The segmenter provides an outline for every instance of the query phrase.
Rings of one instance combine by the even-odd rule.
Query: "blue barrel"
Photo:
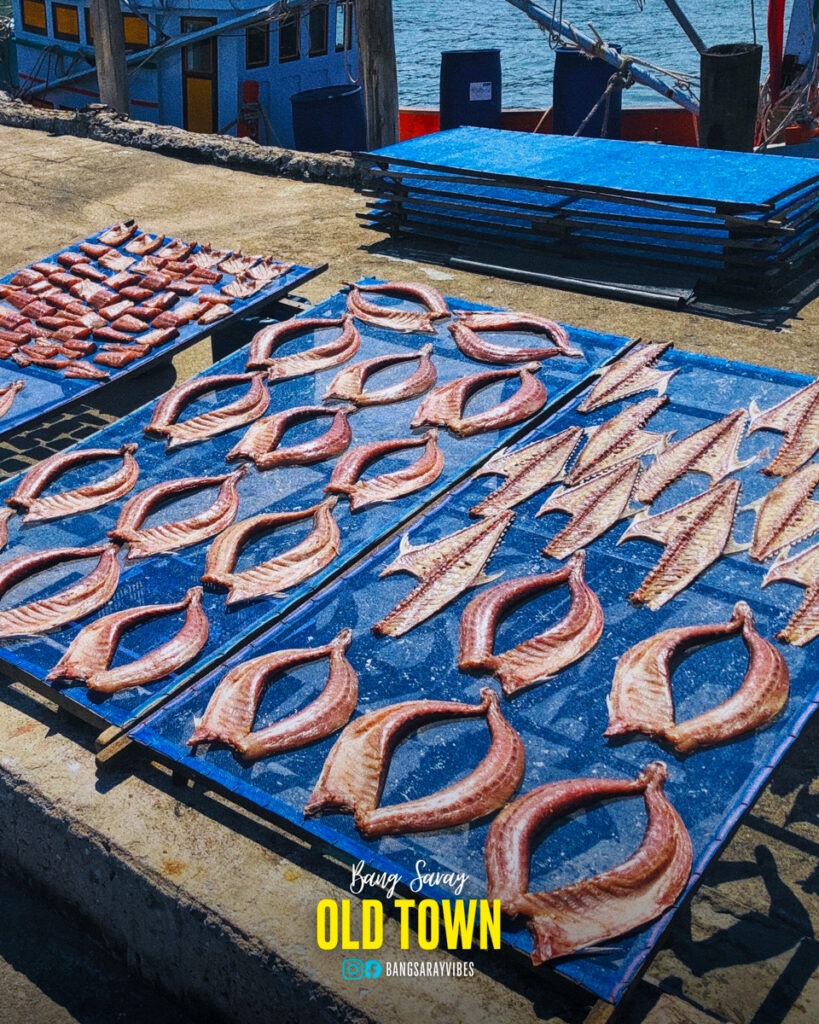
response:
[[[590,58],[580,51],[569,47],[558,47],[555,52],[553,87],[553,130],[555,134],[574,135],[580,126],[603,95],[616,68],[599,58]],[[585,137],[620,138],[622,90],[614,87],[579,134]]]
[[[366,119],[361,85],[343,84],[299,92],[291,96],[294,142],[296,150],[312,152],[330,152],[334,150],[358,151],[366,149]]]
[[[465,125],[493,128],[499,127],[502,107],[502,84],[500,50],[495,49],[481,50],[442,51],[440,71],[440,126],[443,130]]]

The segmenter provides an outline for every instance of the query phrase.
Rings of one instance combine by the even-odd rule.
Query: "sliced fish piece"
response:
[[[444,297],[431,286],[414,282],[390,282],[379,284],[355,284],[344,282],[350,289],[347,300],[347,307],[350,314],[372,326],[404,332],[436,334],[432,321],[449,317],[450,311]],[[369,300],[368,295],[382,295],[422,304],[427,308],[423,311],[409,310],[399,307],[385,306]]]
[[[305,816],[331,811],[354,814],[356,829],[368,838],[450,828],[479,819],[503,806],[519,786],[525,770],[525,749],[522,739],[503,716],[497,695],[490,688],[484,688],[478,705],[432,700],[407,701],[367,713],[347,725],[329,754],[313,793],[304,810]],[[458,782],[425,797],[381,807],[379,803],[394,749],[407,734],[431,723],[485,716],[491,739],[489,751],[476,768]]]
[[[633,539],[644,539],[664,545],[665,549],[656,566],[650,570],[640,586],[629,598],[636,603],[645,603],[652,611],[660,608],[714,563],[724,551],[731,535],[740,488],[739,481],[726,480],[710,488],[704,493],[652,516],[638,512],[617,544]]]
[[[649,390],[656,390],[658,395],[664,395],[671,379],[679,369],[663,371],[657,369],[654,365],[673,343],[658,343],[640,344],[636,346],[623,357],[606,367],[588,395],[578,407],[578,411],[585,413]]]
[[[407,534],[402,536],[398,556],[381,573],[381,577],[400,572],[407,572],[421,581],[419,585],[400,601],[388,615],[371,628],[377,636],[400,636],[428,619],[471,587],[489,582],[498,576],[485,576],[483,570],[514,518],[514,513],[508,510],[486,518],[438,540],[419,546],[410,545]]]
[[[38,634],[58,629],[99,609],[114,595],[119,579],[119,566],[116,545],[100,545],[93,547],[48,549],[16,557],[0,566],[0,596],[5,595],[13,586],[34,575],[70,561],[93,558],[99,559],[94,568],[77,582],[49,597],[29,602],[0,612],[0,639]]]
[[[227,606],[262,597],[276,597],[314,575],[332,561],[338,553],[340,545],[340,533],[332,512],[339,498],[334,496],[308,508],[291,512],[261,514],[239,522],[228,528],[214,542],[208,551],[202,582],[227,587],[228,591]],[[255,537],[312,518],[313,522],[311,530],[304,539],[293,547],[270,559],[244,570],[236,571],[235,567],[242,549]]]
[[[657,454],[666,448],[673,433],[658,433],[646,431],[642,429],[649,419],[668,402],[667,396],[653,397],[629,406],[601,425],[586,429],[587,441],[566,477],[565,483],[570,486],[581,483],[622,462],[648,455]]]
[[[298,465],[309,465],[335,457],[345,451],[352,441],[352,431],[347,418],[350,413],[355,411],[355,407],[302,406],[286,410],[255,422],[238,443],[226,456],[226,461],[235,461],[241,458],[251,459],[259,470]],[[332,417],[332,423],[328,429],[316,437],[296,445],[281,448],[279,443],[288,430],[298,424],[323,417]]]
[[[787,476],[813,457],[819,449],[819,379],[770,409],[761,411],[756,403],[752,402],[750,407],[751,421],[748,432],[753,433],[759,430],[769,430],[784,434],[784,439],[776,456],[762,471],[770,475]]]
[[[447,326],[458,348],[468,357],[479,362],[504,364],[543,360],[553,356],[582,357],[582,351],[571,346],[568,333],[561,325],[549,319],[527,314],[487,311],[458,311],[456,322]],[[491,343],[481,336],[481,332],[502,332],[531,333],[545,336],[549,344],[536,347],[513,346]]]
[[[819,484],[819,463],[810,463],[779,482],[762,500],[757,511],[749,557],[757,561],[763,561],[785,548],[808,538],[819,531],[819,502],[810,499]]]
[[[0,509],[0,552],[4,548],[8,540],[8,527],[10,519],[16,514],[14,509]]]
[[[358,676],[345,655],[352,640],[352,631],[344,628],[330,643],[316,647],[275,651],[243,662],[228,671],[216,687],[202,718],[188,742],[191,747],[201,743],[218,742],[228,744],[239,752],[245,760],[254,760],[302,747],[331,735],[346,725],[355,709],[358,698]],[[271,684],[296,667],[326,658],[329,664],[327,680],[320,694],[302,709],[254,732],[253,726],[261,700]]]
[[[712,483],[717,483],[732,473],[753,463],[754,457],[743,461],[738,459],[738,450],[748,418],[747,412],[743,409],[737,409],[716,422],[677,441],[658,454],[650,465],[643,471],[635,490],[636,499],[647,504],[653,502],[665,488],[688,472],[698,472],[706,474]]]
[[[425,344],[418,353],[398,354],[393,353],[363,361],[344,369],[337,374],[323,398],[347,400],[359,406],[377,405],[398,402],[419,396],[435,384],[437,377],[437,372],[431,358],[433,344]],[[418,361],[418,367],[405,379],[379,389],[366,390],[365,386],[370,377],[381,371],[403,363],[408,363]]]
[[[20,379],[0,388],[0,418],[6,415],[12,406],[17,396],[25,388],[25,382]]]
[[[350,316],[343,316],[339,318],[324,319],[318,318],[296,318],[263,328],[252,338],[246,370],[266,369],[270,381],[282,380],[314,373],[337,366],[355,355],[360,346],[360,335]],[[273,357],[273,352],[284,343],[317,331],[335,327],[342,327],[336,337],[325,343],[291,354]]]
[[[484,670],[492,672],[501,682],[506,697],[546,680],[582,658],[594,648],[601,637],[604,623],[602,608],[598,598],[585,582],[584,570],[585,554],[579,551],[567,564],[550,573],[509,580],[481,593],[470,601],[461,617],[459,667],[463,670]],[[538,594],[567,585],[571,596],[570,608],[558,623],[501,654],[493,654],[496,632],[501,621],[521,603]]]
[[[431,430],[422,436],[374,442],[356,447],[341,458],[335,467],[328,485],[324,488],[326,492],[345,495],[349,498],[350,510],[354,512],[375,503],[391,501],[423,489],[439,478],[444,466],[444,457],[437,444],[437,430]],[[361,480],[362,473],[376,461],[386,456],[418,447],[424,447],[424,453],[409,465],[399,470],[379,475],[367,480]]]
[[[505,509],[513,508],[559,478],[568,460],[584,435],[580,427],[571,427],[559,433],[512,451],[502,451],[493,457],[482,467],[475,471],[475,475],[489,475],[496,474],[505,477],[505,482],[470,510],[470,515],[477,516],[491,515]]]
[[[542,554],[559,559],[563,559],[589,544],[604,533],[620,519],[629,515],[629,503],[640,469],[640,461],[635,459],[615,466],[611,469],[574,487],[559,489],[539,508],[538,516],[557,511],[567,512],[571,517],[569,522],[544,548]]]
[[[138,226],[136,222],[132,220],[131,221],[119,222],[111,226],[98,236],[98,242],[107,245],[117,247],[121,245],[133,236],[138,230]]]
[[[787,624],[776,636],[780,641],[797,646],[803,646],[819,636],[819,543],[789,558],[779,557],[771,567],[760,585],[765,587],[774,582],[783,581],[793,582],[806,588],[804,599]]]
[[[98,692],[113,693],[131,687],[148,685],[176,672],[196,658],[208,640],[209,626],[202,604],[202,589],[194,586],[179,602],[130,608],[104,616],[84,627],[72,642],[66,653],[46,677],[47,681],[61,680],[69,683],[84,684],[90,689]],[[164,616],[174,615],[184,611],[186,615],[182,626],[173,637],[144,656],[114,668],[110,667],[122,638],[128,631]]]
[[[232,522],[238,512],[239,498],[236,488],[247,468],[243,466],[231,473],[212,477],[196,477],[160,482],[140,492],[124,504],[115,528],[108,533],[114,540],[128,544],[127,560],[178,550],[197,544],[216,535]],[[207,509],[186,519],[168,522],[152,527],[142,527],[142,523],[164,503],[188,494],[219,486],[217,497]]]
[[[533,964],[577,953],[649,923],[673,905],[683,891],[690,876],[693,855],[691,841],[684,822],[662,791],[668,768],[662,761],[651,762],[634,781],[593,778],[579,778],[546,784],[527,792],[501,811],[489,829],[485,854],[489,898],[500,900],[503,911],[512,917],[523,916],[534,939]],[[648,821],[639,849],[622,863],[598,874],[548,892],[529,892],[530,860],[538,838],[560,820],[598,802],[643,793]]]
[[[527,363],[519,368],[484,372],[457,379],[437,387],[423,400],[411,423],[412,428],[424,426],[444,426],[463,437],[491,430],[498,430],[523,421],[537,412],[546,404],[547,389],[534,375],[540,368],[540,363]],[[466,406],[470,398],[478,391],[516,376],[520,377],[520,386],[511,397],[480,413],[464,417]]]
[[[199,442],[252,422],[264,413],[269,405],[270,395],[263,373],[244,373],[195,377],[173,388],[165,394],[155,407],[150,422],[143,428],[145,433],[168,438],[167,451]],[[247,393],[230,403],[179,422],[179,417],[187,406],[205,394],[245,383],[249,385]]]

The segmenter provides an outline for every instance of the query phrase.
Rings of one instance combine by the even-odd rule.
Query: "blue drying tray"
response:
[[[675,906],[647,927],[609,944],[612,951],[564,959],[553,969],[603,999],[617,1003],[637,976],[674,916],[819,703],[815,650],[779,645],[791,673],[791,695],[785,711],[765,730],[684,758],[646,738],[606,742],[606,698],[616,660],[631,646],[663,628],[728,620],[736,599],[748,599],[762,635],[769,637],[782,628],[802,599],[803,589],[786,583],[759,590],[766,569],[741,554],[724,557],[657,613],[627,600],[659,555],[659,547],[639,540],[615,545],[626,526],[622,521],[587,548],[586,578],[603,603],[606,624],[601,641],[587,657],[549,681],[502,702],[504,712],[525,739],[528,760],[522,791],[547,782],[582,776],[631,777],[657,757],[670,766],[666,791],[688,826],[694,847],[694,867],[688,887]],[[284,820],[347,856],[411,881],[420,858],[429,870],[465,871],[470,875],[463,897],[486,896],[483,850],[489,822],[437,832],[364,841],[343,813],[304,820],[302,811],[335,738],[245,766],[228,750],[214,745],[194,751],[185,744],[219,681],[231,666],[269,651],[325,643],[346,625],[355,633],[348,656],[360,676],[359,713],[408,699],[433,698],[477,702],[480,686],[497,684],[488,676],[477,677],[457,671],[459,618],[474,590],[401,638],[375,638],[369,628],[417,584],[404,574],[379,579],[379,573],[398,553],[397,537],[318,593],[288,617],[137,726],[129,733],[151,756],[256,810]],[[688,433],[755,399],[766,409],[809,383],[808,377],[672,351],[658,365],[680,370],[669,386],[670,401],[648,424],[646,429]],[[532,862],[532,889],[548,889],[606,869],[629,856],[641,839],[645,818],[642,799],[612,801],[566,822],[539,845]],[[482,722],[425,727],[401,745],[391,763],[382,804],[410,799],[451,783],[482,757],[489,741]],[[735,638],[696,650],[675,669],[674,686],[678,718],[688,718],[724,700],[738,686],[748,662],[743,643]],[[562,514],[534,517],[551,488],[518,506],[516,519],[486,569],[511,578],[556,567],[538,552],[568,519]],[[468,509],[501,483],[500,477],[480,476],[466,481],[413,524],[408,534],[413,545],[443,537],[469,522]],[[320,688],[325,668],[314,665],[287,675],[268,689],[255,724],[259,728],[304,706]],[[568,594],[561,589],[534,601],[502,623],[495,649],[506,650],[566,614]],[[780,435],[761,431],[742,441],[740,457],[758,459],[740,472],[743,504],[761,495],[775,483],[758,472],[779,445]],[[515,444],[516,448],[575,424],[600,424],[623,407],[621,402],[585,416],[575,411],[580,398]],[[690,473],[658,498],[657,511],[702,491],[707,478]],[[507,943],[523,954],[532,950],[529,932],[509,925],[503,933]],[[737,541],[747,539],[752,515],[743,511],[736,522]],[[423,894],[445,899],[453,894],[425,889]]]
[[[101,697],[80,686],[51,686],[44,679],[89,618],[51,635],[5,641],[0,649],[0,668],[44,691],[70,711],[98,726],[127,726],[166,697],[255,635],[482,462],[500,445],[525,432],[526,424],[462,439],[440,430],[438,441],[445,458],[445,469],[434,485],[397,503],[377,505],[352,515],[346,502],[338,502],[335,512],[342,536],[340,555],[327,568],[280,599],[261,599],[227,612],[223,592],[206,592],[205,606],[210,622],[210,638],[199,658],[179,673],[150,686]],[[43,524],[23,525],[20,516],[12,518],[3,560],[43,548],[96,544],[105,540],[126,498],[161,480],[220,474],[236,466],[223,461],[246,427],[166,455],[164,442],[142,435],[156,403],[151,403],[83,441],[77,448],[117,448],[127,441],[139,440],[140,478],[131,495],[93,512]],[[99,615],[141,604],[175,601],[200,580],[209,541],[175,553],[124,564],[118,590]],[[333,467],[334,462],[262,472],[251,468],[239,485],[239,520],[263,512],[306,508],[321,499]],[[627,339],[569,328],[573,344],[585,351],[584,358],[554,357],[544,362],[541,376],[549,388],[550,401],[542,415],[546,415],[593,370],[623,348]],[[439,324],[436,335],[404,335],[361,325],[362,344],[355,361],[394,351],[402,352],[428,341],[434,342],[439,383],[490,367],[467,360],[456,348],[445,326]],[[406,434],[418,401],[362,409],[351,416],[353,445]],[[266,415],[298,405],[318,404],[337,369],[272,385],[272,401]],[[0,609],[68,585],[86,567],[77,563],[36,576],[0,601]],[[126,635],[114,664],[145,654],[159,643],[158,631],[178,629],[179,620],[163,621]],[[186,410],[183,419],[231,400],[245,390],[245,386],[208,395]],[[182,499],[166,517],[174,519],[200,510],[211,502],[214,491]],[[199,375],[242,372],[248,355],[246,346]],[[345,309],[346,296],[339,292],[303,316],[336,317]],[[308,523],[273,538],[274,550],[283,550],[307,533]],[[488,405],[513,391],[516,379],[490,389],[474,400]],[[90,467],[59,479],[54,488],[61,490],[90,480]],[[19,483],[19,476],[0,485],[0,502],[8,498]],[[407,461],[399,457],[379,464],[378,473],[394,470]],[[296,428],[286,444],[305,438],[312,430],[308,426]],[[99,463],[99,475],[111,472],[112,462]],[[270,557],[259,540],[254,557]],[[308,343],[301,339],[280,349],[284,352]],[[453,308],[477,308],[454,298]]]
[[[10,410],[0,421],[0,439],[35,423],[41,418],[122,379],[144,370],[180,350],[255,313],[322,273],[328,265],[315,267],[295,266],[285,274],[266,285],[248,299],[235,299],[231,306],[232,314],[205,327],[191,321],[178,329],[178,336],[122,368],[99,367],[109,372],[108,380],[89,380],[66,378],[58,371],[35,366],[19,367],[11,360],[0,360],[0,388],[16,380],[23,380],[26,386],[18,393]],[[58,252],[34,262],[51,262],[64,253],[80,251],[79,246],[84,243],[95,243],[106,228]],[[233,279],[231,275],[225,274],[217,286],[201,286],[199,294],[213,293]],[[8,284],[20,270],[16,270],[0,279],[0,286]],[[171,237],[163,236],[165,245],[172,241]],[[202,247],[197,245],[193,252],[198,252]],[[188,300],[182,296],[180,303]],[[88,355],[84,360],[93,361]]]

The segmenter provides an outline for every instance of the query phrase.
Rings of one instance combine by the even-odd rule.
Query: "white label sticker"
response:
[[[469,101],[488,101],[492,99],[492,81],[486,82],[470,82],[469,93]]]

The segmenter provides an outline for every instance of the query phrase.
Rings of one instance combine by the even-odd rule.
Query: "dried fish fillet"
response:
[[[507,510],[473,524],[438,540],[419,546],[411,545],[406,534],[402,536],[398,556],[381,573],[381,577],[400,572],[406,572],[421,580],[420,584],[397,604],[387,616],[371,628],[377,636],[401,636],[429,618],[470,588],[493,580],[498,576],[486,576],[482,571],[514,518],[514,513]]]
[[[819,530],[819,502],[810,499],[819,484],[819,463],[810,463],[779,482],[762,500],[757,511],[749,557],[757,561],[763,561],[784,548],[809,538]]]
[[[304,406],[292,408],[255,422],[226,457],[226,461],[235,461],[241,458],[251,459],[259,470],[298,465],[309,465],[335,457],[345,451],[352,441],[352,431],[347,418],[350,413],[355,411],[355,407]],[[296,445],[280,448],[279,443],[288,430],[299,424],[324,417],[332,417],[332,423],[328,429],[316,437]]]
[[[8,527],[10,519],[17,513],[12,509],[0,509],[0,551],[2,551],[8,540]]]
[[[622,655],[616,668],[608,703],[610,719],[604,735],[611,736],[640,732],[665,740],[681,755],[731,740],[767,725],[786,706],[789,690],[789,672],[781,653],[756,630],[752,611],[745,602],[737,602],[729,622],[669,629],[641,641]],[[739,689],[724,702],[681,723],[675,722],[671,685],[672,666],[674,659],[690,648],[741,635],[749,654],[748,667]]]
[[[437,372],[431,358],[433,346],[427,343],[417,353],[399,354],[393,353],[363,361],[340,371],[331,383],[323,398],[347,400],[361,406],[385,404],[403,401],[420,395],[434,385],[437,379]],[[402,380],[379,389],[366,390],[365,386],[370,377],[393,366],[416,361],[420,363],[414,372]]]
[[[509,696],[546,680],[582,658],[594,648],[601,637],[604,623],[602,607],[597,597],[585,582],[584,572],[585,552],[578,552],[567,564],[550,573],[505,581],[478,595],[470,601],[461,617],[459,667],[463,670],[484,670],[492,672],[501,682],[505,696]],[[496,633],[501,621],[521,603],[536,595],[563,586],[568,586],[571,597],[568,612],[558,623],[501,654],[493,654]]]
[[[545,784],[521,796],[500,813],[490,827],[485,852],[489,899],[500,899],[503,911],[513,917],[523,916],[534,939],[532,962],[536,964],[576,953],[647,924],[673,905],[689,880],[692,863],[692,843],[682,819],[664,794],[663,785],[668,772],[665,764],[659,761],[650,763],[634,781],[596,778],[575,779]],[[624,862],[601,873],[548,892],[529,892],[530,862],[538,837],[562,819],[594,803],[643,793],[648,820],[640,848]]]
[[[297,318],[272,325],[257,332],[250,344],[246,370],[267,370],[269,381],[277,381],[314,373],[334,367],[352,357],[360,347],[360,335],[350,316],[343,316],[339,318]],[[342,330],[331,340],[296,353],[280,356],[272,356],[273,351],[287,342],[311,333],[340,326]]]
[[[356,447],[341,458],[335,467],[325,491],[348,496],[351,511],[355,512],[376,503],[391,501],[423,489],[439,478],[444,466],[444,457],[437,444],[437,430],[431,430],[422,436],[374,442]],[[365,480],[361,480],[362,473],[376,461],[394,453],[424,447],[424,453],[407,467]]]
[[[352,284],[345,282],[349,287],[347,306],[349,313],[372,326],[405,332],[435,334],[435,329],[431,321],[448,317],[450,312],[446,301],[440,292],[428,285],[411,282],[389,282],[381,284]],[[381,295],[422,304],[426,307],[424,311],[410,310],[400,307],[385,306],[368,300],[370,294]]]
[[[756,403],[752,402],[750,407],[751,419],[749,434],[759,430],[769,430],[782,433],[786,436],[775,458],[762,470],[769,475],[787,476],[798,468],[819,451],[819,379],[770,409],[761,411]]]
[[[158,681],[190,663],[199,653],[207,642],[209,630],[208,619],[202,607],[202,589],[194,586],[179,602],[130,608],[104,616],[84,627],[72,642],[66,653],[45,678],[49,681],[59,680],[71,683],[82,683],[96,692],[112,693]],[[128,631],[164,616],[173,615],[185,611],[184,623],[171,639],[139,658],[114,668],[110,667],[122,638]]]
[[[774,582],[783,581],[793,582],[806,588],[806,592],[803,600],[785,627],[776,635],[779,640],[797,646],[804,646],[819,636],[819,543],[789,558],[779,558],[771,567],[760,585],[765,587]]]
[[[655,368],[655,364],[672,345],[668,343],[639,344],[624,356],[605,368],[598,380],[584,400],[578,407],[579,412],[585,413],[649,390],[656,390],[658,395],[664,395],[671,379],[679,370],[662,371]]]
[[[139,446],[129,442],[118,449],[86,449],[57,453],[47,458],[26,473],[12,496],[7,499],[7,504],[25,513],[24,522],[45,521],[93,510],[118,499],[126,494],[134,487],[139,475],[139,467],[134,456]],[[70,490],[42,497],[42,492],[63,474],[92,462],[121,457],[122,466],[101,480]]]
[[[568,334],[564,328],[554,321],[536,316],[511,312],[458,311],[456,323],[448,325],[448,329],[460,351],[469,358],[481,362],[503,364],[543,360],[553,356],[582,357],[582,351],[571,346]],[[483,338],[480,332],[501,332],[532,333],[545,336],[549,344],[536,347],[513,346],[492,343]]]
[[[356,707],[358,696],[358,676],[345,655],[352,639],[352,631],[344,628],[329,644],[316,647],[275,651],[241,663],[226,673],[214,691],[202,718],[188,742],[191,747],[201,743],[220,742],[232,746],[247,760],[254,760],[302,747],[331,735],[346,725]],[[252,731],[261,700],[270,684],[297,666],[326,658],[329,663],[327,680],[320,694],[302,709],[266,727]]]
[[[653,516],[638,513],[617,543],[621,544],[632,539],[644,539],[664,545],[665,549],[656,566],[650,570],[637,591],[629,596],[633,602],[646,604],[652,611],[660,608],[715,562],[724,551],[731,535],[740,488],[739,481],[728,480],[709,488],[706,492]]]
[[[497,695],[490,688],[482,689],[480,705],[430,700],[407,701],[370,712],[356,719],[346,727],[330,752],[312,795],[304,810],[305,817],[332,810],[354,814],[356,828],[367,838],[449,828],[479,819],[503,806],[519,786],[525,770],[525,751],[523,741],[501,712]],[[393,753],[399,742],[409,733],[430,723],[485,716],[491,739],[489,751],[477,767],[459,781],[428,796],[382,807],[379,803]]]
[[[25,386],[25,382],[20,379],[0,388],[0,418],[6,415],[12,406],[18,394],[22,391]]]

